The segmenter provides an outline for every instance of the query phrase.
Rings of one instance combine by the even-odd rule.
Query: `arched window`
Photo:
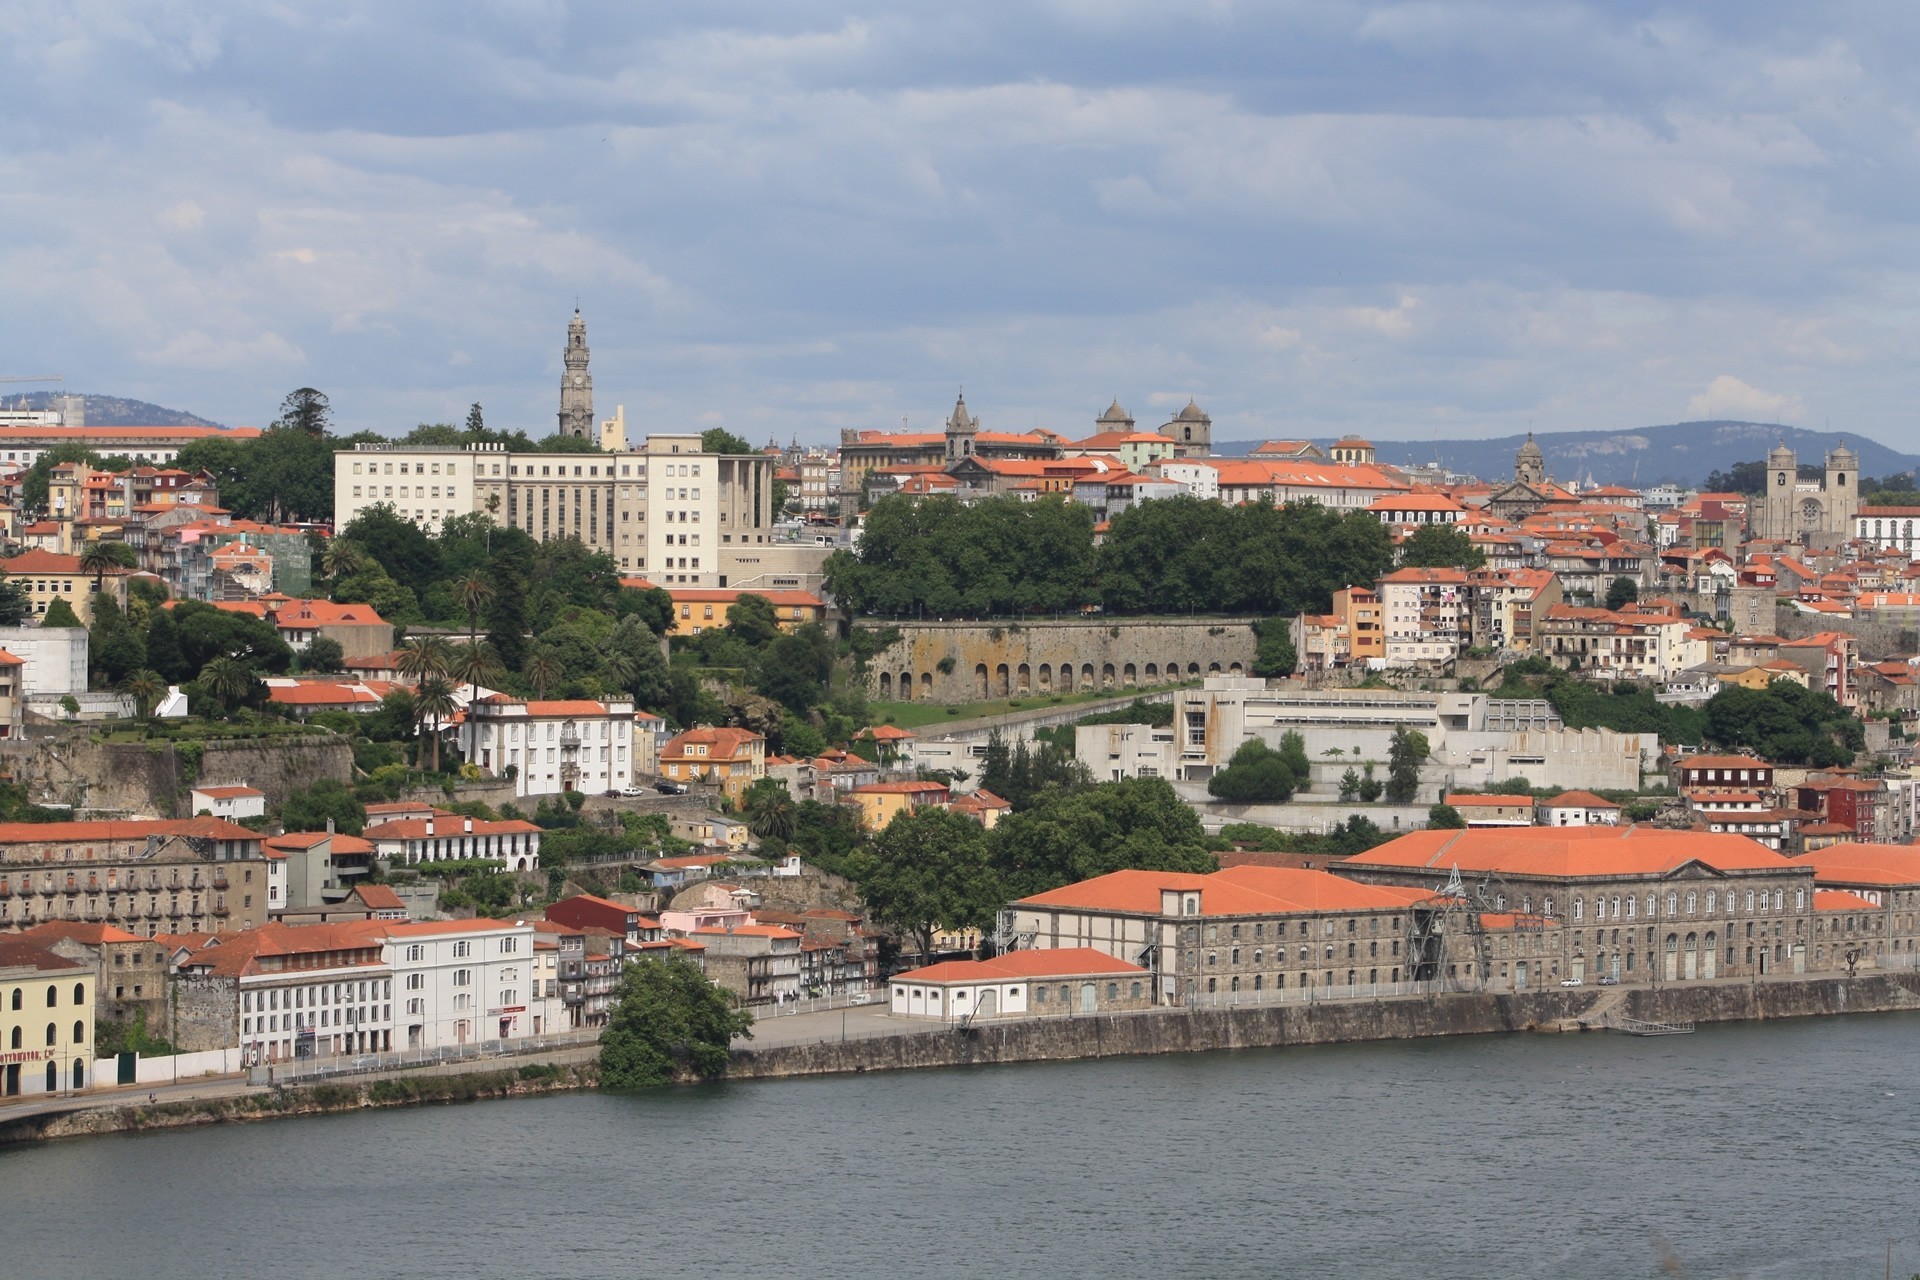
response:
[[[47,990],[47,998],[46,1003],[48,1008],[57,1007],[57,986],[50,984]]]
[[[76,1007],[84,1006],[85,1002],[84,984],[76,983],[74,987],[74,995],[73,1002]]]
[[[1717,892],[1710,890],[1706,893],[1705,914],[1711,915],[1715,912],[1717,904]]]
[[[1551,895],[1548,895],[1544,898],[1543,909],[1544,916],[1551,917],[1555,914],[1555,904]]]
[[[1666,906],[1666,910],[1669,916],[1676,914],[1678,909],[1678,896],[1676,892],[1670,891],[1667,897]]]
[[[72,1072],[73,1088],[77,1090],[85,1088],[85,1068],[83,1062],[77,1060],[72,1063]]]
[[[1748,913],[1752,913],[1755,908],[1755,896],[1754,891],[1748,890],[1745,895],[1745,908]]]
[[[45,1071],[46,1090],[51,1093],[59,1088],[58,1064],[50,1061],[47,1065]]]
[[[1692,915],[1696,913],[1698,896],[1695,891],[1689,891],[1686,896],[1686,911],[1688,915]]]
[[[16,1011],[22,1009],[23,1005],[23,991],[19,987],[12,990],[11,1001],[11,1009]]]
[[[76,1046],[84,1045],[86,1037],[85,1021],[76,1021],[74,1024],[73,1037],[73,1041]]]
[[[11,1032],[11,1038],[10,1047],[13,1051],[22,1049],[23,1045],[22,1029],[16,1025]]]
[[[1775,890],[1773,897],[1773,906],[1775,911],[1779,911],[1784,910],[1784,890]]]
[[[1804,887],[1795,891],[1795,910],[1803,910],[1806,904]]]
[[[57,1025],[51,1022],[47,1024],[45,1034],[45,1044],[50,1047],[55,1046],[57,1042]]]

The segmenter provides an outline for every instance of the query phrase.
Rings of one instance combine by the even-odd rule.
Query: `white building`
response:
[[[412,817],[389,821],[367,828],[361,837],[373,846],[375,858],[397,868],[432,862],[483,859],[501,861],[508,871],[521,872],[538,869],[541,828],[519,819],[492,821],[477,819],[436,809],[423,818]]]
[[[634,781],[636,720],[632,700],[523,700],[493,693],[470,706],[461,737],[469,740],[468,759],[496,776],[511,776],[517,797],[575,791],[596,794],[628,788]]]
[[[247,786],[200,786],[191,789],[189,806],[192,814],[210,813],[214,817],[236,822],[243,818],[265,816],[266,798],[264,792]]]
[[[1575,826],[1618,825],[1621,819],[1621,807],[1587,791],[1569,791],[1538,803],[1539,825],[1551,827]]]
[[[26,662],[21,693],[26,696],[60,696],[85,692],[88,688],[89,632],[83,627],[51,628],[21,626],[0,628],[0,647]]]
[[[638,449],[592,454],[509,454],[496,446],[448,447],[365,444],[335,454],[335,528],[342,528],[363,510],[382,503],[431,532],[452,517],[480,512],[499,524],[520,527],[538,540],[575,536],[590,550],[613,555],[622,570],[661,585],[724,587],[736,579],[763,577],[775,537],[771,500],[775,459],[764,454],[722,455],[702,452],[700,435],[653,435]]]
[[[364,927],[383,942],[395,989],[394,1049],[432,1049],[478,1042],[526,1039],[556,1030],[543,1013],[536,1012],[537,965],[532,924],[514,921],[472,919],[419,922],[370,922]]]

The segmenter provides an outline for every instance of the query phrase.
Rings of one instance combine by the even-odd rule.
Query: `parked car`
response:
[[[1610,975],[1601,977],[1598,981],[1599,985],[1608,986],[1619,985],[1621,980],[1616,976]]]
[[[1582,978],[1578,977],[1569,977],[1561,980],[1560,985],[1564,988],[1573,988],[1585,986]]]
[[[647,794],[647,788],[639,785],[629,785],[619,791],[619,795],[626,797],[639,797]],[[615,794],[611,792],[608,794]]]
[[[667,781],[663,781],[655,784],[655,790],[663,794],[673,795],[684,794],[687,789],[683,784]]]
[[[872,1002],[873,998],[872,993],[862,992],[852,994],[849,1001],[850,1005],[866,1005]]]

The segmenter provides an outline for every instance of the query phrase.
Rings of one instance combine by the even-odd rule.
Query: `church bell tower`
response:
[[[593,411],[591,374],[588,370],[589,355],[584,321],[577,307],[569,326],[564,356],[564,369],[558,417],[560,434],[587,439],[595,438],[596,430]]]

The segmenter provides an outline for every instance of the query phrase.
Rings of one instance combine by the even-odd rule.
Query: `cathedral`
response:
[[[1857,456],[1843,444],[1826,455],[1823,480],[1800,480],[1796,453],[1781,442],[1767,456],[1766,491],[1750,508],[1753,537],[1781,542],[1803,542],[1811,546],[1831,546],[1850,537],[1853,518],[1859,507]]]

